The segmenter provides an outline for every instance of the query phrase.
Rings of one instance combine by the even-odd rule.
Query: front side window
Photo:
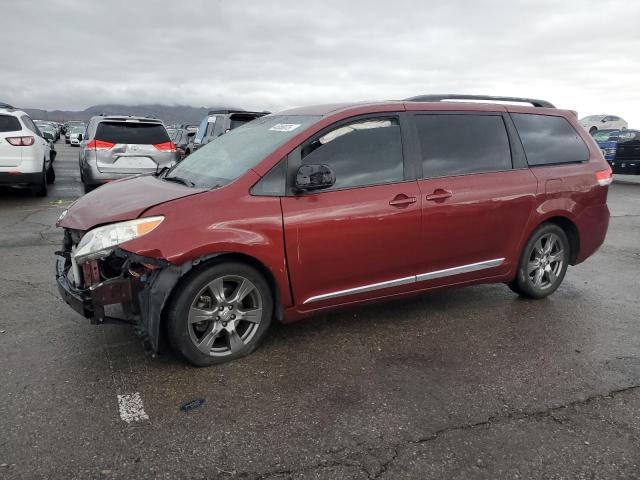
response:
[[[399,121],[394,116],[383,118],[371,118],[342,125],[323,134],[306,145],[302,150],[302,165],[323,164],[328,166],[335,172],[336,180],[332,190],[404,181],[402,142]]]
[[[165,177],[175,177],[185,180],[190,184],[202,188],[212,188],[222,186],[239,177],[259,163],[272,152],[319,120],[321,116],[283,115],[269,115],[256,120],[216,138],[187,157],[174,167]]]
[[[580,162],[589,160],[589,152],[586,145],[578,133],[564,117],[534,114],[511,114],[524,148],[528,164],[533,166],[540,165]]]
[[[510,170],[512,166],[510,146],[504,122],[501,115],[455,114],[418,114],[415,118],[421,149],[423,177],[428,178]]]

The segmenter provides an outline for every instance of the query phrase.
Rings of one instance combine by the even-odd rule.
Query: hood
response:
[[[81,197],[70,206],[65,216],[58,222],[56,226],[86,231],[99,225],[138,218],[145,211],[151,207],[180,198],[201,193],[208,190],[187,187],[177,183],[165,181],[151,175],[145,175],[111,182]]]

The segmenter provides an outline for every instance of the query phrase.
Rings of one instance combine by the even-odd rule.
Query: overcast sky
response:
[[[640,1],[480,1],[401,1],[303,0],[281,1],[41,0],[3,0],[0,36],[0,100],[23,107],[57,109],[83,109],[91,105],[105,103],[141,104],[146,103],[182,104],[204,106],[229,104],[250,109],[278,110],[290,106],[351,100],[396,99],[423,93],[480,93],[544,98],[560,107],[578,110],[580,115],[603,113],[619,114],[640,129]]]

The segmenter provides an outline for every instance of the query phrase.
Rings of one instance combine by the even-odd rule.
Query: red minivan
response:
[[[57,254],[57,281],[62,298],[74,309],[97,324],[118,321],[134,323],[150,349],[157,351],[163,336],[194,365],[208,365],[234,359],[254,351],[274,319],[286,323],[327,310],[448,287],[484,283],[505,283],[519,295],[541,299],[559,288],[568,266],[584,261],[604,242],[609,220],[607,192],[613,176],[597,145],[578,123],[574,112],[556,109],[549,102],[522,98],[430,95],[399,101],[311,106],[263,116],[213,141],[167,171],[114,181],[77,200],[57,221],[64,230],[64,246]]]

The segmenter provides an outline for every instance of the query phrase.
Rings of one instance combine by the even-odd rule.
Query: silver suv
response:
[[[81,178],[85,192],[89,192],[96,187],[109,181],[143,173],[158,173],[162,168],[171,166],[177,161],[176,146],[170,139],[166,129],[161,120],[143,117],[121,116],[96,116],[91,118],[84,133],[79,136],[80,144],[79,163]]]

